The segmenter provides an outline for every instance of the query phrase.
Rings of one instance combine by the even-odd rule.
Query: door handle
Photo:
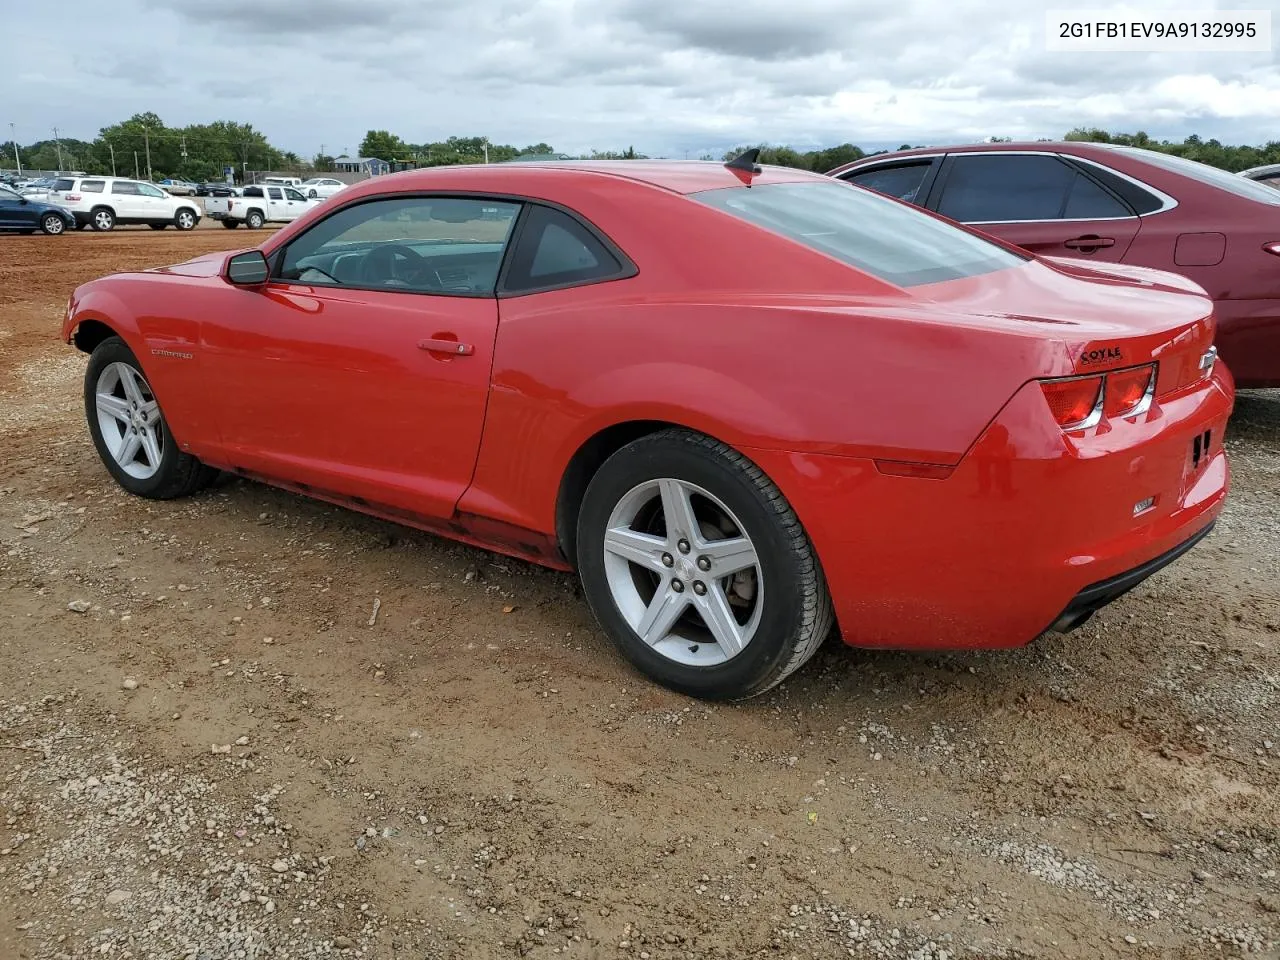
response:
[[[456,356],[471,356],[474,352],[473,345],[459,342],[455,340],[436,338],[429,338],[418,341],[417,348],[434,353],[444,353]]]
[[[1064,246],[1074,249],[1089,250],[1114,246],[1115,241],[1111,238],[1096,236],[1083,236],[1064,241]]]

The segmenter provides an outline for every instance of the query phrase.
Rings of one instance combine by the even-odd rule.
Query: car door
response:
[[[139,216],[151,222],[169,222],[172,218],[172,211],[173,201],[169,194],[154,185],[145,183],[138,183],[139,196],[138,200],[140,212]]]
[[[297,189],[289,188],[283,188],[285,211],[283,219],[291,221],[302,215],[308,209],[309,205],[305,197]]]
[[[115,211],[116,219],[120,221],[131,221],[142,217],[144,213],[144,206],[139,189],[139,184],[132,181],[118,180],[111,183],[110,191],[110,202]]]
[[[958,153],[947,156],[930,191],[927,205],[939,213],[1041,255],[1120,261],[1140,229],[1140,219],[1124,201],[1081,167],[1051,152]]]
[[[266,219],[273,221],[287,220],[287,209],[283,189],[278,186],[267,186],[266,190],[267,202]]]
[[[35,227],[35,218],[32,204],[23,202],[22,198],[15,192],[4,186],[0,186],[0,226],[9,229],[15,228],[24,229]]]
[[[519,203],[465,198],[406,197],[375,200],[338,210],[310,227],[273,255],[273,278],[262,288],[224,288],[222,302],[208,312],[202,335],[202,354],[209,383],[215,394],[226,461],[242,469],[418,516],[447,518],[472,476],[484,423],[498,315],[495,285]],[[500,221],[481,219],[482,205],[503,211]]]

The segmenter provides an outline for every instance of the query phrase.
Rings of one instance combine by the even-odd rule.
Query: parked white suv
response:
[[[99,231],[109,231],[119,224],[146,224],[158,230],[174,224],[179,230],[192,230],[204,214],[198,202],[188,197],[174,197],[153,184],[131,179],[108,177],[57,178],[51,189],[49,201],[72,211],[80,230],[89,227]]]

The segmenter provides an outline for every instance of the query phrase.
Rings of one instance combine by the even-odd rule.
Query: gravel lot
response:
[[[572,579],[237,480],[186,501],[152,504],[120,493],[97,461],[82,421],[82,357],[55,339],[62,306],[75,283],[115,270],[163,264],[250,240],[243,232],[142,232],[0,239],[0,863],[0,958],[359,958],[630,957],[1134,958],[1278,955],[1280,902],[1280,392],[1241,394],[1230,432],[1236,486],[1218,530],[1192,553],[1069,636],[1047,636],[1019,652],[942,655],[869,654],[831,644],[781,690],[743,706],[708,706],[648,685],[615,656],[593,624]]]

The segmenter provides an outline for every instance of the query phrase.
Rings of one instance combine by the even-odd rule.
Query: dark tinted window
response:
[[[1151,213],[1162,208],[1165,202],[1158,196],[1129,179],[1097,163],[1080,158],[1068,157],[1066,161],[1088,172],[1090,176],[1101,183],[1112,193],[1119,198],[1134,212],[1141,215]]]
[[[1109,193],[1088,177],[1081,173],[1077,173],[1069,194],[1063,217],[1067,219],[1095,219],[1129,217],[1134,214]]]
[[[942,215],[964,222],[987,222],[1059,219],[1074,177],[1071,168],[1052,156],[1007,154],[984,155],[953,155],[938,209]]]
[[[244,187],[242,194],[242,196],[248,197],[256,197],[260,198],[264,196],[262,188],[254,186]]]
[[[279,200],[284,198],[280,188],[272,187],[268,189],[269,198]]]
[[[51,189],[58,191],[69,191],[73,189],[74,185],[74,180],[67,178],[59,178],[54,181]]]
[[[825,182],[791,183],[716,189],[693,194],[694,198],[816,251],[831,256],[884,281],[902,287],[968,277],[1019,265],[1027,259],[962,229],[892,200],[832,180]]]
[[[931,165],[931,161],[884,167],[862,172],[855,172],[843,178],[855,184],[895,198],[910,202],[923,203],[923,198],[916,196]]]
[[[618,259],[592,232],[572,217],[558,210],[542,206],[532,206],[521,231],[504,284],[504,292],[527,292],[537,289],[616,278],[628,273]]]
[[[81,192],[86,192],[99,193],[103,192],[104,186],[104,181],[100,180],[85,180],[81,182],[80,188]]]
[[[1160,152],[1131,147],[1109,145],[1109,149],[1151,165],[1218,188],[1237,195],[1272,205],[1280,204],[1280,196],[1275,191],[1247,178],[1192,160]]]
[[[139,195],[138,185],[132,182],[124,181],[115,181],[111,187],[111,193],[117,195]]]

